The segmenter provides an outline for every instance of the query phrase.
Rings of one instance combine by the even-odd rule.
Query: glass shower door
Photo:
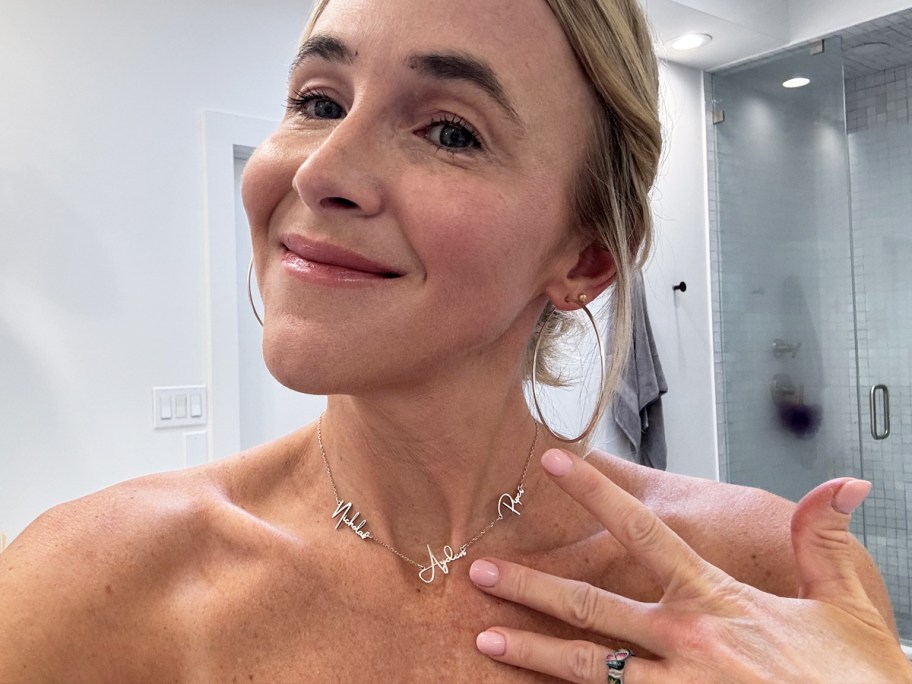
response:
[[[851,219],[842,58],[838,42],[831,42],[817,55],[804,47],[748,66],[714,74],[712,93],[715,119],[718,225],[716,258],[719,332],[716,337],[721,356],[717,392],[721,400],[720,440],[725,480],[763,488],[795,501],[819,483],[835,475],[861,475],[858,427],[856,352],[853,305]],[[799,75],[811,80],[805,88],[787,89],[782,83]]]
[[[912,641],[912,591],[910,587],[910,548],[909,521],[912,516],[912,229],[909,224],[912,213],[912,128],[907,122],[852,129],[848,134],[852,184],[857,330],[859,341],[859,396],[863,476],[874,483],[874,492],[865,505],[864,532],[866,546],[877,561],[886,582],[903,638]]]
[[[874,490],[853,521],[853,529],[874,557],[885,579],[903,639],[912,641],[912,601],[909,522],[912,512],[912,232],[912,127],[909,122],[853,112],[846,127],[846,84],[839,41],[828,41],[823,52],[803,48],[713,75],[715,193],[717,244],[714,265],[716,270],[719,425],[724,480],[761,487],[795,501],[822,480],[846,474],[872,481]],[[803,88],[788,90],[781,84],[800,75],[811,81]]]

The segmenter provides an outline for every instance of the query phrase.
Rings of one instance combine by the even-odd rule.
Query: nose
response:
[[[379,213],[383,210],[382,171],[384,153],[375,142],[379,137],[376,125],[364,117],[352,112],[338,122],[306,156],[296,170],[293,180],[293,187],[303,202],[317,213],[330,212],[361,216],[371,216]]]

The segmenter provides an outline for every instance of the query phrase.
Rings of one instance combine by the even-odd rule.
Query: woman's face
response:
[[[265,304],[264,351],[269,368],[284,385],[311,393],[349,393],[365,386],[391,385],[434,377],[461,364],[519,366],[523,349],[548,296],[564,298],[563,279],[576,263],[581,243],[574,235],[569,203],[570,187],[582,159],[594,108],[593,98],[557,21],[543,0],[331,0],[302,48],[291,73],[288,111],[278,129],[251,157],[243,181],[243,198],[251,226],[259,284]]]

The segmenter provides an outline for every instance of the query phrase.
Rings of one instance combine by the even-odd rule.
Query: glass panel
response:
[[[844,80],[839,42],[830,41],[824,53],[812,56],[808,47],[713,77],[714,107],[724,111],[724,122],[715,126],[718,176],[719,252],[717,261],[721,318],[722,384],[726,452],[728,481],[763,488],[795,501],[831,475],[860,474],[848,167],[845,128]],[[781,84],[798,75],[811,80],[805,88],[787,89]]]
[[[713,76],[714,107],[725,112],[725,122],[715,127],[718,210],[718,274],[721,413],[720,424],[727,480],[762,487],[794,500],[823,479],[848,474],[872,480],[875,491],[852,523],[882,570],[904,640],[912,639],[912,600],[909,575],[912,448],[912,256],[912,142],[907,101],[906,68],[845,81],[839,42],[830,41],[824,54],[812,56],[806,48]],[[782,81],[800,75],[812,80],[806,88],[785,90]],[[874,387],[877,417],[872,423],[872,391]],[[849,107],[846,137],[846,85]]]
[[[910,553],[909,520],[912,507],[912,332],[912,230],[909,224],[912,213],[912,132],[908,122],[884,123],[861,121],[849,132],[859,347],[861,422],[864,476],[874,483],[874,492],[865,505],[865,535],[867,547],[878,563],[890,593],[903,639],[912,640],[912,596],[910,592]],[[871,426],[871,389],[878,384],[887,388],[876,392],[877,425]],[[899,87],[888,83],[880,86],[888,94]],[[889,420],[889,435],[885,437],[887,416]],[[889,415],[885,404],[889,395]]]

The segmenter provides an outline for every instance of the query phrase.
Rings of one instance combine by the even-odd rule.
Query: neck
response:
[[[524,488],[529,491],[541,480],[536,463],[530,463],[530,451],[537,435],[519,384],[499,396],[454,396],[451,388],[437,401],[425,393],[411,400],[369,400],[349,396],[332,396],[320,427],[325,454],[342,503],[350,503],[349,519],[356,512],[362,514],[355,524],[366,521],[362,529],[424,565],[428,558],[427,546],[440,557],[446,545],[456,552],[498,517],[499,510],[507,520],[514,517],[511,507],[522,513],[522,506],[512,506],[509,499],[498,505],[503,494],[514,497],[529,463]],[[540,433],[531,460],[535,462],[546,446]],[[330,493],[330,482],[324,483]]]

